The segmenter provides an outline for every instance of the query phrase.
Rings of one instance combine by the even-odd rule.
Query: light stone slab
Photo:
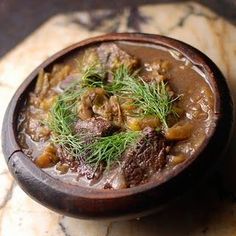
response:
[[[28,37],[0,59],[0,111],[1,127],[4,111],[15,90],[32,70],[48,57],[62,48],[86,38],[108,32],[112,30],[118,32],[131,31],[138,31],[157,34],[162,34],[182,40],[205,52],[220,68],[227,79],[233,94],[236,98],[236,27],[232,25],[206,8],[196,3],[191,3],[160,4],[144,5],[136,9],[127,8],[118,11],[110,10],[94,10],[90,12],[76,12],[69,14],[60,14],[54,16],[38,28]],[[158,214],[140,219],[120,222],[98,221],[85,221],[62,216],[51,211],[30,199],[13,180],[9,174],[2,153],[0,157],[0,236],[10,236],[14,235],[21,236],[99,236],[134,236],[163,236],[184,235],[231,236],[236,235],[236,200],[234,194],[236,183],[235,165],[236,161],[232,159],[236,154],[235,134],[230,148],[228,161],[222,167],[222,172],[219,177],[222,185],[217,181],[212,181],[202,188],[198,195],[185,199],[185,205],[178,206],[177,202],[172,208]],[[99,25],[94,20],[94,16],[104,16]],[[115,13],[113,18],[105,17],[110,12]]]

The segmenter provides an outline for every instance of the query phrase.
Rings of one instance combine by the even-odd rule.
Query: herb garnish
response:
[[[81,83],[82,87],[103,87],[104,81],[103,81],[105,76],[105,72],[101,66],[96,62],[94,62],[94,63],[84,68],[83,73],[81,79]]]
[[[161,83],[153,82],[147,83],[139,76],[137,71],[133,72],[127,67],[124,65],[120,66],[113,74],[113,82],[105,82],[105,72],[95,64],[88,67],[84,70],[80,80],[75,82],[67,89],[63,93],[59,95],[50,112],[48,125],[52,132],[51,140],[55,145],[59,145],[64,150],[75,158],[82,155],[87,156],[86,161],[90,164],[97,166],[101,162],[105,163],[107,167],[119,159],[123,152],[136,141],[141,134],[141,132],[129,131],[118,133],[105,137],[95,137],[92,143],[88,144],[84,139],[83,135],[79,134],[74,131],[74,126],[77,119],[77,111],[78,103],[82,94],[87,88],[96,87],[102,87],[110,94],[117,94],[123,97],[127,97],[132,99],[134,104],[141,110],[141,115],[156,115],[167,129],[167,118],[170,113],[175,114],[173,107],[173,103],[178,97],[173,98],[168,91],[167,84],[162,81]]]
[[[99,74],[95,67],[93,66],[87,68],[84,72],[80,81],[75,82],[59,96],[57,100],[54,104],[51,110],[49,118],[48,125],[52,133],[51,139],[54,144],[61,146],[63,150],[64,150],[71,155],[76,158],[80,155],[86,154],[90,153],[89,157],[85,160],[89,162],[88,163],[97,165],[102,160],[108,167],[112,161],[118,160],[119,157],[123,152],[135,139],[138,135],[138,132],[124,132],[105,137],[95,138],[93,142],[89,145],[85,142],[84,137],[80,134],[75,133],[73,129],[77,116],[77,104],[79,101],[81,95],[87,87],[95,86],[97,85],[93,79],[102,79],[101,74]]]
[[[119,93],[133,99],[135,105],[141,109],[144,115],[153,115],[157,116],[166,128],[168,128],[167,120],[167,116],[172,113],[172,114],[177,115],[173,108],[173,102],[177,100],[180,96],[172,97],[168,91],[167,83],[162,81],[158,83],[155,81],[147,83],[142,78],[137,75],[137,71],[132,73],[129,68],[124,65],[121,65],[114,74],[113,84],[107,85],[106,88],[109,92],[114,93],[118,92]]]
[[[52,131],[52,135],[51,139],[54,144],[59,145],[70,154],[74,156],[78,154],[82,150],[82,146],[83,140],[82,142],[80,135],[74,134],[72,125],[76,119],[76,104],[83,90],[78,91],[78,85],[74,84],[62,93],[54,104],[49,115],[48,125],[51,131]]]
[[[57,145],[59,145],[70,154],[75,157],[82,153],[84,149],[84,141],[80,135],[74,132],[73,127],[77,117],[77,104],[79,101],[81,96],[89,85],[95,87],[103,83],[101,82],[102,76],[102,71],[98,70],[97,64],[93,64],[85,68],[82,75],[80,80],[74,81],[64,92],[59,95],[50,112],[49,117],[48,125],[52,133],[52,142]]]
[[[105,162],[107,167],[109,168],[111,164],[112,163],[116,162],[124,151],[136,141],[140,135],[140,132],[130,131],[126,131],[128,132],[122,132],[114,134],[110,136],[103,137],[97,138],[97,140],[89,145],[88,146],[87,148],[90,153],[86,161],[91,164],[95,164],[96,167],[100,162]]]
[[[135,105],[140,108],[143,112],[143,115],[156,115],[167,129],[168,127],[167,120],[167,116],[172,113],[176,115],[175,111],[171,108],[173,108],[173,102],[178,99],[178,97],[172,98],[168,92],[167,88],[167,84],[162,81],[159,83],[154,82],[148,83],[144,81],[140,78],[139,81],[131,77],[128,77],[126,81],[127,87],[129,84],[130,93],[131,93],[130,97],[134,100]]]
[[[131,77],[131,76],[135,75],[135,73],[132,75],[130,70],[127,66],[123,65],[120,65],[113,73],[113,81],[111,83],[107,83],[104,87],[104,89],[108,92],[112,94],[120,93],[125,91],[126,84],[125,82],[126,78]]]

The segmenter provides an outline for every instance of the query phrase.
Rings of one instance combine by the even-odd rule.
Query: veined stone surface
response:
[[[219,67],[225,75],[234,96],[236,99],[236,27],[198,3],[188,3],[153,4],[114,10],[108,9],[76,12],[56,15],[51,18],[0,59],[0,114],[1,124],[6,107],[16,89],[30,72],[43,61],[57,51],[71,44],[92,36],[110,32],[129,32],[138,31],[147,33],[162,34],[181,40],[192,45],[206,53]],[[22,191],[9,174],[1,151],[0,153],[0,236],[38,236],[118,236],[122,235],[151,236],[158,235],[163,236],[184,235],[231,236],[236,235],[236,197],[235,193],[236,177],[234,168],[236,161],[232,159],[236,154],[235,136],[227,154],[231,156],[224,165],[221,172],[202,188],[198,195],[192,196],[155,215],[136,220],[116,222],[100,221],[88,221],[75,219],[59,215],[33,201]]]

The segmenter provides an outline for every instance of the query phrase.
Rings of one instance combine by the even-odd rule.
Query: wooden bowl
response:
[[[5,115],[2,132],[2,143],[4,155],[10,171],[22,189],[34,199],[45,206],[62,214],[82,218],[106,218],[135,217],[149,213],[166,204],[172,199],[183,193],[196,184],[198,180],[213,168],[223,154],[228,143],[232,128],[233,118],[233,107],[231,97],[225,80],[222,74],[215,64],[206,56],[201,52],[194,48],[180,41],[162,36],[136,33],[114,33],[85,40],[75,44],[55,54],[44,62],[30,74],[18,89],[12,99],[9,105]],[[205,73],[207,79],[213,90],[215,98],[216,127],[212,130],[209,136],[196,152],[194,156],[178,167],[165,177],[159,183],[151,182],[132,188],[117,190],[101,190],[82,187],[64,183],[59,180],[52,177],[36,166],[22,151],[16,139],[17,133],[17,118],[20,109],[23,105],[28,94],[34,87],[38,73],[41,68],[48,70],[52,69],[52,65],[59,62],[70,55],[77,50],[102,42],[119,41],[119,40],[126,41],[144,43],[163,46],[178,51]]]

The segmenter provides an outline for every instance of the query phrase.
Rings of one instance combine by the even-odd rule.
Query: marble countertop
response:
[[[84,10],[76,10],[69,12],[59,12],[53,15],[41,24],[37,28],[10,50],[4,53],[0,59],[0,111],[1,127],[4,113],[8,103],[16,89],[30,72],[45,59],[59,50],[71,44],[86,38],[108,32],[138,31],[148,33],[163,34],[186,42],[205,52],[220,68],[224,74],[231,89],[233,97],[236,98],[236,27],[204,6],[193,2],[183,3],[155,4],[143,4],[138,7],[131,7],[127,6],[121,9],[101,9],[88,11]],[[234,137],[225,161],[220,170],[191,197],[183,200],[184,204],[180,202],[174,204],[172,208],[141,219],[117,222],[80,220],[60,215],[38,204],[25,194],[15,182],[8,172],[2,152],[0,154],[0,236],[22,235],[27,236],[115,236],[123,235],[150,236],[158,235],[163,236],[183,235],[231,236],[236,235],[236,158],[235,131]]]

